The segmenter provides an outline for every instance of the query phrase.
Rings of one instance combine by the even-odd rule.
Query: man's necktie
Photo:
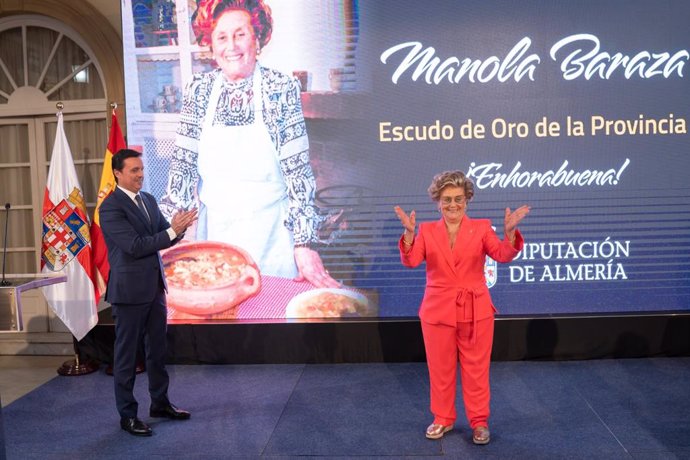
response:
[[[143,203],[141,196],[138,193],[135,197],[135,200],[139,209],[144,215],[150,223],[150,217]]]

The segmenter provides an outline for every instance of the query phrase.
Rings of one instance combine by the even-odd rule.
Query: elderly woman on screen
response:
[[[318,253],[312,248],[318,240],[318,228],[323,219],[314,203],[315,181],[309,161],[309,146],[301,104],[299,83],[292,77],[259,64],[256,57],[271,38],[272,20],[270,8],[261,0],[200,0],[192,24],[199,44],[209,45],[217,68],[207,73],[195,74],[186,88],[177,133],[176,147],[170,168],[166,193],[160,202],[164,214],[172,214],[175,209],[185,209],[199,204],[200,214],[196,228],[188,231],[187,239],[219,241],[239,246],[251,254],[263,274],[309,281],[316,287],[336,287],[340,284],[329,276]]]
[[[498,238],[487,219],[471,219],[465,213],[474,194],[474,184],[460,171],[446,171],[435,176],[428,190],[432,200],[436,202],[442,217],[436,222],[420,223],[417,235],[415,210],[407,214],[397,205],[395,211],[405,230],[398,243],[403,265],[414,268],[426,260],[427,283],[419,314],[421,321],[430,379],[432,423],[426,430],[426,438],[438,439],[453,428],[456,417],[455,403],[458,359],[460,363],[462,392],[466,415],[473,432],[473,443],[486,445],[490,440],[488,421],[490,410],[489,368],[493,338],[495,310],[485,281],[484,268],[486,255],[499,262],[510,262],[523,247],[523,239],[516,227],[529,211],[529,206],[523,206],[513,211],[506,207],[504,221],[504,240]]]

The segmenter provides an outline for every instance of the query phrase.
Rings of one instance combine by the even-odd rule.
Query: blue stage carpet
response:
[[[252,365],[170,365],[172,402],[192,412],[192,420],[177,422],[149,418],[146,374],[137,377],[136,393],[140,403],[140,417],[151,424],[155,432],[152,438],[134,438],[120,429],[114,403],[112,379],[102,371],[81,377],[57,377],[2,410],[7,458],[16,459],[281,458],[303,456],[315,458],[406,458],[441,456],[446,458],[555,459],[690,459],[690,358],[658,358],[646,359],[555,362],[492,362],[492,442],[486,446],[473,446],[460,400],[457,427],[438,442],[424,438],[424,428],[433,420],[428,410],[428,385],[426,364]]]

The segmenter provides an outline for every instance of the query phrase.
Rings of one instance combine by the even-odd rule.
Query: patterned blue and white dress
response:
[[[196,74],[186,88],[177,132],[176,145],[168,177],[167,191],[161,201],[161,210],[169,219],[176,209],[207,205],[209,214],[214,207],[200,201],[200,190],[214,184],[228,184],[226,196],[242,192],[231,187],[235,181],[230,177],[210,177],[222,174],[222,159],[237,154],[232,145],[223,144],[221,153],[214,151],[214,160],[220,164],[217,169],[205,167],[206,178],[199,171],[204,162],[203,142],[205,125],[208,131],[235,127],[239,129],[258,125],[265,126],[271,144],[280,185],[286,195],[280,225],[291,231],[292,245],[318,242],[318,229],[323,218],[314,203],[315,191],[315,180],[309,161],[309,146],[301,103],[299,83],[294,77],[257,65],[254,75],[240,82],[227,82],[220,69],[206,73]],[[252,163],[253,153],[244,148],[240,158],[233,159],[238,167]],[[260,196],[247,191],[240,199],[251,203],[253,194],[258,201]],[[204,228],[206,217],[201,213],[199,227]],[[203,230],[197,239],[205,239],[207,234]],[[255,88],[261,88],[261,94],[255,94]],[[261,113],[257,114],[255,106],[261,107]],[[227,209],[227,213],[232,213],[234,209]],[[219,205],[214,209],[225,209]]]

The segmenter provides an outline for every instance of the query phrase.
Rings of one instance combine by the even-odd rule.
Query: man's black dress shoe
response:
[[[120,424],[122,429],[133,435],[138,436],[152,436],[152,429],[146,424],[137,418],[135,417],[133,418],[121,418]]]
[[[179,409],[171,404],[167,404],[169,405],[158,408],[150,407],[150,416],[157,418],[167,418],[175,420],[184,420],[189,419],[191,415],[189,412]]]

